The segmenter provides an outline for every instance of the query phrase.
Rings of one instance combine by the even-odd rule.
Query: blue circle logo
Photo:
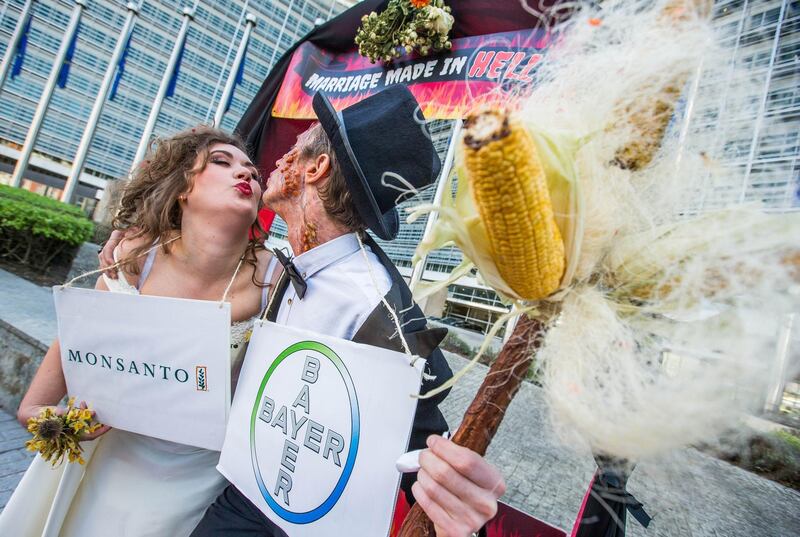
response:
[[[307,524],[320,519],[334,507],[346,487],[354,466],[359,444],[359,406],[353,383],[346,366],[335,352],[324,344],[312,340],[293,344],[280,353],[264,375],[254,402],[250,423],[251,461],[255,478],[262,496],[271,509],[284,520],[297,524]]]

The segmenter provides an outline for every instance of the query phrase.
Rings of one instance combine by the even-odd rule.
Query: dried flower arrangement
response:
[[[374,11],[362,18],[362,24],[355,37],[355,42],[358,46],[360,54],[370,59],[373,64],[378,61],[391,62],[402,54],[414,51],[424,56],[444,50],[449,50],[452,46],[449,36],[454,20],[443,0],[391,0],[385,10],[379,14]]]

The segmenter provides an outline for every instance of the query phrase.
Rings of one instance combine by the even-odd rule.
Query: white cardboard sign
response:
[[[408,355],[267,322],[257,322],[239,379],[218,470],[268,517],[292,537],[330,536],[343,534],[376,536],[388,535],[401,476],[395,468],[395,461],[407,448],[417,401],[410,395],[419,393],[424,362],[421,358],[411,367]]]
[[[217,302],[136,295],[81,289],[55,287],[53,291],[57,316],[62,365],[69,395],[85,401],[96,411],[98,420],[113,427],[173,442],[214,450],[221,450],[230,404],[230,305]]]

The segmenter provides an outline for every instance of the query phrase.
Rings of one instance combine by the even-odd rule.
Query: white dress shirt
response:
[[[288,286],[282,297],[276,320],[278,324],[306,329],[323,334],[350,340],[355,334],[391,287],[391,278],[386,270],[368,246],[364,246],[369,265],[361,250],[355,233],[349,233],[315,247],[293,259],[294,265],[307,283],[307,289],[303,298],[299,299],[292,285]]]

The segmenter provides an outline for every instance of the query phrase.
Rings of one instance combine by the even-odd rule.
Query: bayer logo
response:
[[[298,524],[313,522],[326,514],[335,505],[346,486],[355,462],[359,441],[359,416],[358,403],[350,375],[340,358],[328,347],[318,342],[306,341],[289,346],[276,358],[262,379],[252,410],[250,422],[250,443],[253,472],[263,498],[277,514],[287,521]]]

